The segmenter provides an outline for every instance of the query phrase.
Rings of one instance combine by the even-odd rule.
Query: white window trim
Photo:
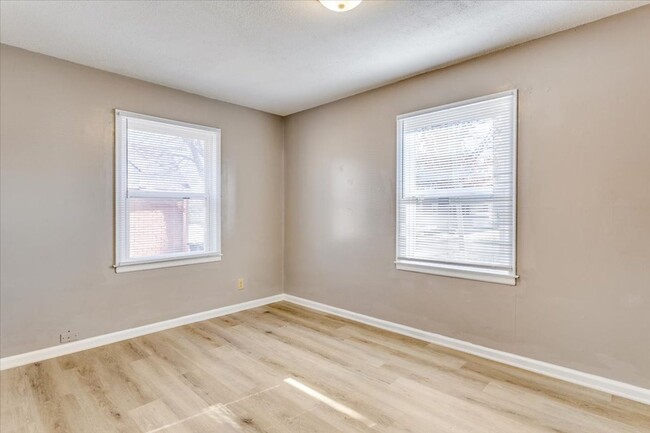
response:
[[[221,254],[217,255],[203,255],[199,257],[186,257],[179,259],[166,259],[155,261],[133,262],[115,267],[116,273],[130,272],[135,271],[154,269],[172,267],[211,262],[221,261]]]
[[[397,151],[396,164],[397,176],[396,191],[395,258],[396,270],[415,272],[480,281],[514,286],[519,277],[516,272],[517,264],[516,248],[517,244],[517,159],[518,89],[513,89],[506,91],[492,94],[403,114],[396,116]],[[450,265],[434,264],[421,261],[399,260],[399,207],[402,177],[402,125],[400,121],[405,118],[434,112],[474,103],[480,102],[508,95],[514,96],[512,137],[513,191],[512,209],[513,221],[513,243],[512,247],[513,267],[512,273],[486,270],[480,270],[459,265]]]
[[[121,230],[125,225],[120,223],[123,218],[128,218],[125,208],[128,189],[125,172],[128,166],[126,131],[122,122],[123,117],[135,118],[212,132],[216,134],[216,140],[213,154],[208,156],[214,160],[214,164],[218,169],[221,165],[221,130],[217,128],[183,122],[116,109],[115,114],[115,248],[114,252],[115,260],[114,268],[116,273],[144,270],[220,261],[222,256],[221,251],[221,181],[219,168],[215,179],[211,179],[212,173],[206,173],[207,194],[209,207],[208,218],[208,229],[211,239],[213,252],[182,253],[165,257],[139,260],[120,260],[127,253],[123,250],[128,244],[126,230]],[[137,196],[156,196],[158,193],[137,192]],[[193,196],[193,193],[182,193],[183,197]],[[164,193],[165,197],[173,196],[173,193]]]
[[[395,262],[397,270],[423,273],[465,279],[508,285],[515,285],[518,277],[505,273],[482,271],[477,271],[472,268],[465,269],[461,266],[452,266],[444,267],[440,265],[423,264],[423,262],[401,260]]]

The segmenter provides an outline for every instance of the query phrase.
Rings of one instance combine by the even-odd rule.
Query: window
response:
[[[121,272],[220,260],[220,130],[116,110],[116,271]]]
[[[397,222],[397,252],[396,265],[398,269],[515,285],[516,231],[516,143],[517,91],[506,92],[403,115],[398,117]]]

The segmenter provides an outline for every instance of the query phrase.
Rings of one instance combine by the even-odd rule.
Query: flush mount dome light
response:
[[[321,4],[330,10],[337,12],[343,12],[351,10],[358,6],[362,0],[319,0]]]

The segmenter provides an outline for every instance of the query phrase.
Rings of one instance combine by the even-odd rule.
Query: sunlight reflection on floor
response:
[[[236,417],[228,408],[221,404],[217,404],[209,407],[193,415],[169,424],[148,431],[147,433],[154,433],[161,432],[179,425],[189,420],[203,416],[206,416],[216,423],[215,427],[222,425],[228,425],[234,430],[241,431],[241,427],[233,420]]]
[[[292,378],[285,378],[284,382],[294,387],[328,406],[349,417],[364,423],[369,427],[373,427],[377,424],[350,408],[330,398],[307,386]]]

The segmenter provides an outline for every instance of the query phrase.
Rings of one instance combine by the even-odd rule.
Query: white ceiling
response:
[[[365,1],[354,10],[344,13],[331,12],[314,0],[298,1],[159,1],[102,1],[0,2],[0,41],[4,43],[101,69],[281,115],[297,112],[432,69],[589,22],[649,3],[644,1]]]

